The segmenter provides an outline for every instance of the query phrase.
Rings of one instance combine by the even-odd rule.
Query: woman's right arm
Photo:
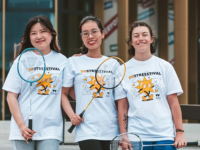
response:
[[[21,112],[19,107],[17,97],[18,99],[18,95],[17,93],[9,92],[8,92],[7,96],[7,100],[10,110],[11,113],[19,128],[22,135],[27,143],[28,143],[27,139],[32,139],[33,134],[36,133],[34,130],[30,130],[26,125],[22,117]]]
[[[68,115],[70,119],[72,124],[74,125],[78,125],[83,121],[83,117],[82,119],[78,114],[75,114],[73,110],[69,101],[68,97],[67,97],[69,93],[70,87],[62,87],[62,95],[61,99],[62,107],[67,115]]]
[[[129,106],[127,98],[123,98],[117,101],[118,105],[117,103],[118,107],[118,119],[120,130],[121,135],[123,133],[127,133],[128,119],[128,110]],[[121,136],[122,142],[122,149],[130,149],[132,150],[132,147],[130,142],[127,136],[128,135],[123,135]],[[128,144],[123,144],[123,143],[127,143]]]
[[[123,133],[125,133],[127,132],[128,114],[128,110],[129,106],[127,98],[122,98],[124,99],[121,99],[117,101],[118,103],[118,118],[120,130],[121,135]]]
[[[75,91],[74,92],[74,87],[71,87],[69,90],[69,94],[72,99],[75,100],[76,100]]]

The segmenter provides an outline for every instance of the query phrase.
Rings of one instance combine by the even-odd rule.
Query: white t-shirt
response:
[[[174,125],[172,116],[170,108],[167,101],[167,95],[176,93],[179,95],[183,93],[179,80],[174,69],[172,65],[165,61],[153,55],[151,58],[145,61],[138,61],[133,58],[129,60],[126,64],[127,70],[126,75],[121,85],[116,88],[116,100],[118,100],[127,97],[129,103],[128,116],[128,132],[133,132],[137,134],[141,137],[143,141],[175,140],[174,139],[175,134],[174,129]],[[124,67],[121,66],[118,71]]]
[[[79,57],[73,57],[69,58],[67,64],[66,68],[64,72],[64,80],[63,87],[70,87],[74,86],[76,98],[76,114],[80,114],[85,108],[94,95],[96,96],[85,112],[83,116],[84,120],[81,124],[76,127],[75,138],[75,142],[89,139],[106,140],[112,140],[115,136],[119,134],[119,130],[117,114],[117,110],[114,101],[113,90],[101,89],[99,93],[97,93],[97,88],[93,87],[98,87],[95,78],[95,71],[102,61],[106,59],[106,56],[102,56],[102,58],[91,58],[84,55]]]
[[[33,128],[37,133],[34,134],[33,139],[34,140],[57,139],[62,142],[62,135],[63,127],[61,107],[61,94],[62,86],[63,70],[67,62],[67,58],[63,55],[52,50],[50,53],[44,56],[46,64],[46,69],[45,73],[43,77],[43,83],[34,82],[32,86],[32,106],[31,108],[32,110]],[[28,120],[30,112],[30,83],[26,82],[19,77],[17,70],[17,66],[18,58],[14,62],[10,70],[3,87],[4,90],[19,94],[18,101],[20,110],[25,123],[28,127]],[[9,140],[24,140],[21,134],[18,126],[15,121],[13,117],[11,119],[11,123]],[[27,57],[32,57],[32,59],[40,57],[42,60],[42,57],[38,55],[31,51],[26,53]],[[43,72],[43,68],[36,67],[38,75]],[[31,75],[27,72],[23,73],[27,73],[27,77]]]

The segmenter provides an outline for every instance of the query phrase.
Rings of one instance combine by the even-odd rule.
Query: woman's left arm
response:
[[[182,115],[180,105],[178,100],[177,93],[169,95],[168,94],[167,99],[168,103],[170,107],[173,119],[175,126],[176,130],[177,129],[183,130],[182,119]],[[184,132],[179,132],[181,131],[177,132],[176,131],[175,142],[175,147],[180,148],[187,145],[187,143],[184,136]]]

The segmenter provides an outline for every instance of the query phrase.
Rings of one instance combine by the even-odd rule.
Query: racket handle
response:
[[[194,142],[187,142],[187,146],[198,146],[198,141]]]
[[[29,128],[31,131],[32,129],[32,119],[29,119],[28,129]],[[31,142],[32,140],[33,139],[28,139],[28,142]]]
[[[69,134],[70,132],[71,134],[74,129],[76,125],[71,125],[71,126],[68,130]]]
[[[71,126],[68,130],[69,134],[70,132],[71,134],[74,129],[76,125],[71,125]],[[85,110],[82,110],[84,111],[80,114],[79,115],[82,119],[84,112],[85,114]]]

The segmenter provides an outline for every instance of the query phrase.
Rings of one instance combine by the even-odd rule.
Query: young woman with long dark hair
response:
[[[24,34],[21,39],[18,56],[20,55],[24,49],[32,47],[36,48],[40,50],[44,56],[46,63],[46,71],[40,83],[36,82],[32,84],[32,110],[33,126],[33,130],[28,129],[28,124],[30,101],[29,102],[30,83],[26,82],[19,77],[17,70],[17,63],[19,56],[15,59],[4,84],[3,89],[8,92],[7,96],[7,100],[12,116],[11,123],[9,141],[11,139],[14,150],[36,150],[59,150],[59,141],[62,141],[62,136],[63,126],[61,106],[61,94],[63,74],[63,70],[66,64],[67,60],[65,56],[60,53],[60,49],[57,42],[56,38],[57,34],[53,27],[53,26],[49,19],[45,16],[41,16],[32,17],[28,22],[25,28]],[[38,53],[32,52],[31,59],[38,57]],[[32,139],[32,142],[28,142],[28,139]],[[33,77],[27,73],[27,76]]]

